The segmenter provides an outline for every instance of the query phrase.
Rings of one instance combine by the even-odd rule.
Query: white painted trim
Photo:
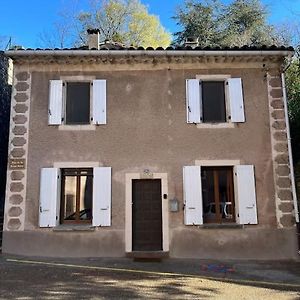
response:
[[[195,165],[198,166],[231,166],[240,165],[241,163],[241,161],[239,160],[195,160]]]
[[[142,179],[144,174],[138,173],[125,173],[125,185],[126,189],[125,204],[125,252],[132,252],[132,179]],[[166,194],[168,195],[168,186],[167,173],[153,173],[153,176],[148,178],[155,179],[161,179],[162,216],[162,237],[163,241],[162,245],[165,252],[169,251],[169,222],[168,203],[169,203],[168,199],[163,199],[163,195]]]
[[[100,163],[98,162],[54,162],[53,165],[53,167],[58,168],[76,168],[99,167],[100,165]]]
[[[71,125],[63,124],[58,126],[58,129],[62,131],[91,131],[96,130],[96,125],[92,124],[82,125]]]

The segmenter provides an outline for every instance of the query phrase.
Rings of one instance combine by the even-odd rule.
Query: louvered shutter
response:
[[[239,165],[235,167],[235,177],[236,201],[236,205],[238,214],[237,219],[240,224],[258,224],[257,217],[256,194],[255,188],[254,165]]]
[[[111,226],[111,167],[95,167],[94,169],[93,176],[94,180],[93,181],[93,226]]]
[[[201,175],[201,170],[200,166],[185,166],[183,169],[183,177],[184,199],[185,208],[184,213],[184,219],[185,225],[199,225],[203,224],[203,207],[202,198]]]
[[[39,227],[56,227],[59,223],[59,218],[60,196],[60,181],[61,183],[60,169],[56,168],[41,168],[40,187],[40,194],[39,217]]]
[[[201,94],[202,96],[201,90],[201,86],[199,80],[195,79],[187,79],[186,82],[186,99],[187,119],[187,123],[200,123],[201,121],[202,116],[201,101]]]
[[[58,125],[62,124],[63,104],[63,84],[62,80],[50,80],[49,91],[49,98],[48,119],[48,124],[51,125]]]
[[[106,80],[93,80],[93,124],[106,124]]]
[[[242,82],[241,78],[231,78],[227,80],[228,86],[228,94],[230,105],[231,121],[234,122],[245,122],[244,105],[243,95]]]

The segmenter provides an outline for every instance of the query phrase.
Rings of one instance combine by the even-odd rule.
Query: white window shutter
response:
[[[203,209],[201,179],[201,170],[200,166],[185,166],[183,169],[183,178],[184,200],[185,207],[184,214],[184,219],[185,225],[199,225],[203,224]]]
[[[59,219],[60,197],[60,181],[61,183],[60,169],[56,168],[41,168],[40,187],[40,194],[39,217],[39,227],[54,227],[59,225]]]
[[[232,122],[245,122],[244,104],[243,95],[242,82],[241,78],[231,78],[227,80],[228,86],[228,93],[230,105],[231,121]]]
[[[111,167],[95,167],[93,173],[93,220],[93,226],[111,226]]]
[[[196,79],[187,79],[186,82],[186,99],[187,119],[187,123],[200,123],[201,121],[202,114],[201,103],[201,94],[202,96],[200,81]]]
[[[62,124],[63,103],[63,84],[62,80],[50,80],[49,93],[49,98],[48,119],[48,124],[51,125],[58,125]]]
[[[238,214],[237,217],[239,224],[258,224],[257,217],[256,194],[255,188],[254,165],[239,165],[235,167],[235,177],[236,205]]]
[[[93,124],[106,124],[106,80],[93,80],[93,115]]]

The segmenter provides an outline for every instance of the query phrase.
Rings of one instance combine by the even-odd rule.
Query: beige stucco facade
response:
[[[168,198],[161,200],[167,202],[176,197],[179,201],[179,212],[171,212],[164,203],[165,232],[169,256],[184,258],[252,259],[297,259],[297,245],[294,212],[289,169],[285,120],[281,87],[281,60],[242,59],[227,61],[223,58],[198,61],[172,59],[143,61],[124,57],[122,61],[93,61],[68,58],[68,64],[58,63],[57,58],[50,60],[15,60],[11,132],[10,157],[20,157],[26,159],[26,168],[21,171],[8,170],[8,178],[3,245],[3,252],[28,255],[59,256],[126,256],[126,237],[131,226],[126,223],[126,185],[131,174],[143,174],[145,169],[154,174],[164,174]],[[235,228],[192,226],[184,226],[182,166],[196,165],[200,161],[217,161],[238,161],[242,164],[254,165],[258,216],[258,224],[239,226]],[[42,228],[38,227],[40,174],[40,169],[73,162],[91,167],[95,165],[112,167],[112,201],[111,226],[84,229]],[[62,128],[48,125],[48,106],[49,80],[74,76],[107,80],[107,124],[83,129]],[[246,122],[220,127],[195,125],[186,123],[185,80],[210,75],[242,78]],[[26,105],[25,114],[16,112],[16,104]],[[16,124],[23,114],[26,119],[23,124]]]

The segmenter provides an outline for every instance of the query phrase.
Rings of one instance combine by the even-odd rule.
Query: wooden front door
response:
[[[137,179],[132,181],[132,195],[133,199],[132,210],[132,247],[133,251],[162,251],[162,206],[161,183],[161,179]]]

